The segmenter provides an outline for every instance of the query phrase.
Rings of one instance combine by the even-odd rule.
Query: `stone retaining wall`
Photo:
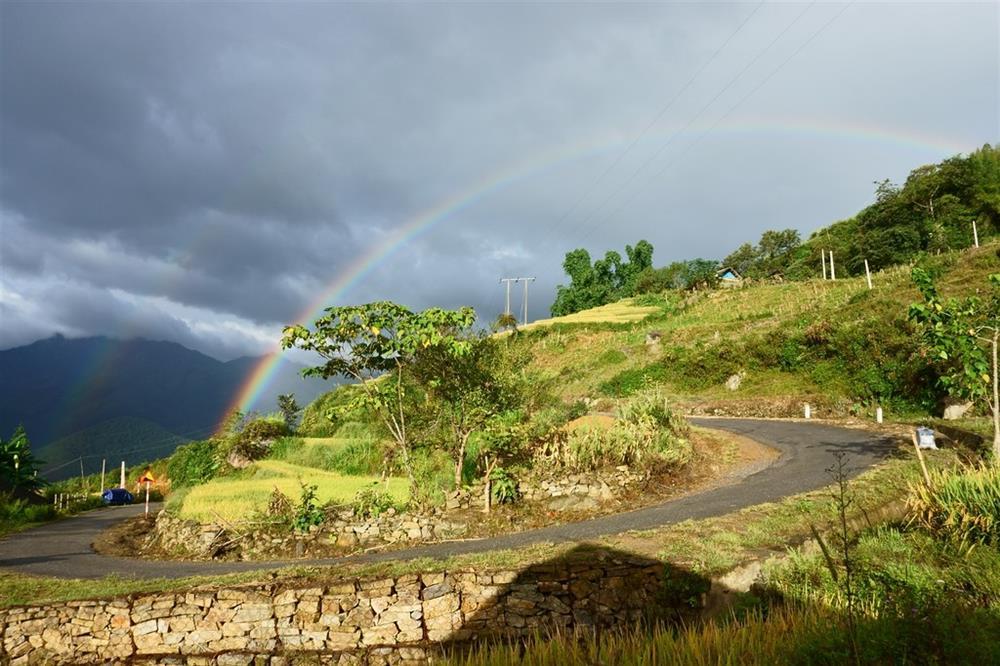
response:
[[[328,555],[331,548],[345,554],[368,548],[406,542],[429,542],[468,536],[468,512],[478,511],[483,501],[483,485],[475,485],[448,494],[445,507],[426,514],[400,513],[393,509],[379,516],[364,518],[356,516],[351,508],[330,512],[326,521],[306,533],[294,534],[285,529],[257,528],[252,538],[236,539],[232,528],[225,525],[184,520],[161,511],[146,544],[146,552],[154,546],[178,556],[199,559],[227,556],[247,560],[318,555]],[[596,472],[533,477],[520,483],[518,489],[523,501],[542,504],[548,511],[593,511],[603,502],[613,501],[630,488],[649,479],[648,472],[631,470],[627,465]]]
[[[266,584],[133,596],[110,600],[77,602],[0,610],[0,664],[148,663],[235,664],[260,663],[283,664],[310,654],[322,663],[423,663],[450,644],[461,644],[491,636],[522,636],[542,628],[616,625],[639,620],[653,608],[664,583],[664,564],[607,550],[587,551],[565,560],[533,566],[523,571],[457,572],[401,576],[393,578],[308,583],[309,588]]]

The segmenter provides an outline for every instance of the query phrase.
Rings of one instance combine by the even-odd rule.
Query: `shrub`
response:
[[[352,506],[356,516],[363,518],[373,518],[379,516],[395,506],[394,500],[391,494],[379,489],[377,482],[358,491],[353,501]]]
[[[293,520],[293,526],[297,531],[304,532],[310,530],[308,528],[321,524],[324,517],[323,511],[318,504],[316,492],[318,487],[317,485],[309,485],[300,482],[301,488],[301,497],[295,509],[295,514]]]
[[[516,478],[509,469],[499,467],[494,469],[490,476],[491,482],[491,487],[494,501],[499,504],[512,503],[516,501],[519,497],[518,483]]]
[[[258,418],[247,423],[239,433],[231,437],[222,457],[224,458],[234,454],[252,461],[261,459],[269,453],[271,445],[279,438],[284,437],[290,434],[286,424],[279,416],[275,418]]]
[[[617,349],[608,349],[599,356],[598,363],[610,365],[616,364],[626,361],[627,357],[625,353]]]
[[[961,470],[943,470],[932,472],[930,486],[922,484],[911,486],[908,506],[913,520],[933,532],[945,534],[959,542],[970,545],[977,544],[1000,545],[1000,467],[993,465]]]
[[[692,448],[685,436],[690,429],[684,419],[673,412],[662,393],[655,390],[648,390],[637,395],[621,406],[619,417],[609,429],[578,429],[568,436],[563,452],[563,463],[575,469],[592,470],[608,466],[654,463],[673,465],[684,465],[690,460]]]
[[[217,442],[213,440],[195,441],[178,447],[170,457],[167,466],[167,475],[171,482],[171,487],[176,488],[204,483],[215,476],[220,466]]]

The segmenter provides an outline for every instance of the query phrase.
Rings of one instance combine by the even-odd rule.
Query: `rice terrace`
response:
[[[0,549],[0,664],[531,664],[1000,664],[1000,78],[997,5],[758,2],[644,4],[42,3],[0,2]]]

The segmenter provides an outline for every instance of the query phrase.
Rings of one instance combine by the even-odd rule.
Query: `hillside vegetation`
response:
[[[529,346],[536,365],[558,379],[557,389],[565,399],[622,397],[650,384],[663,385],[673,395],[694,403],[723,398],[795,396],[845,410],[858,410],[878,404],[906,412],[928,413],[942,396],[932,367],[921,351],[919,333],[907,317],[907,307],[921,298],[910,277],[910,266],[903,265],[874,273],[871,291],[863,278],[753,284],[744,288],[711,290],[688,293],[669,291],[542,322],[521,334],[522,344]],[[920,262],[939,274],[939,286],[944,295],[967,295],[986,289],[988,274],[1000,272],[1000,244],[992,243],[980,248],[924,256]],[[723,384],[736,373],[745,373],[738,391],[728,391]],[[646,316],[640,322],[621,323],[627,312]],[[662,336],[658,345],[646,345],[646,335],[655,332]]]

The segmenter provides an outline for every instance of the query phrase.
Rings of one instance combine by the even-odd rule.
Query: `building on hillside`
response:
[[[734,269],[729,267],[725,267],[716,272],[716,274],[719,279],[719,285],[725,288],[742,286],[743,282],[743,277]]]

